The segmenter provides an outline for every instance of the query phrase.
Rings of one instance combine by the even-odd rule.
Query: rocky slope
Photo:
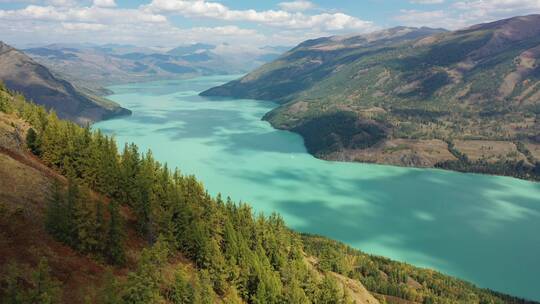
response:
[[[466,29],[452,32],[423,29],[397,28],[364,36],[323,38],[304,42],[275,61],[260,68],[240,79],[202,93],[206,96],[227,96],[273,100],[283,104],[264,117],[276,127],[297,132],[304,136],[308,150],[319,157],[343,160],[353,160],[427,167],[458,160],[463,151],[448,148],[446,143],[458,140],[479,159],[488,163],[509,161],[516,162],[525,158],[533,166],[535,159],[525,155],[513,142],[520,142],[531,150],[536,150],[540,140],[540,126],[537,122],[540,109],[540,15],[531,15],[477,25]],[[511,144],[510,150],[497,150],[501,142]],[[483,140],[481,145],[475,140]]]
[[[22,94],[26,97],[44,106],[48,109],[54,109],[60,117],[71,120],[80,124],[84,124],[113,117],[119,115],[125,115],[130,114],[130,111],[122,108],[111,101],[86,93],[82,90],[75,87],[67,81],[53,75],[50,70],[35,61],[18,50],[11,47],[4,43],[0,42],[0,79],[10,90],[18,92]]]

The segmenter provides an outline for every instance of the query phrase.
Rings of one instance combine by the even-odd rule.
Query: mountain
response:
[[[208,44],[200,43],[195,43],[195,44],[177,47],[168,51],[167,54],[178,56],[188,55],[190,54],[209,51],[215,49],[216,47],[217,46]]]
[[[319,157],[328,159],[385,163],[410,166],[437,167],[466,171],[509,175],[540,180],[540,166],[536,164],[540,158],[540,126],[537,122],[540,111],[540,15],[530,15],[481,24],[466,29],[451,32],[422,28],[418,29],[401,27],[361,36],[320,38],[302,43],[276,60],[252,72],[240,79],[201,93],[205,96],[228,96],[278,101],[281,105],[264,117],[276,127],[294,131],[302,135],[309,151]]]
[[[60,117],[72,120],[80,124],[84,124],[120,115],[130,114],[130,111],[122,108],[113,102],[100,97],[95,96],[75,87],[65,80],[55,76],[44,66],[38,63],[23,53],[0,41],[0,79],[9,89],[20,93],[32,100],[44,106],[48,109],[54,109]]]
[[[183,45],[170,50],[165,50],[161,48],[150,48],[127,45],[101,45],[54,44],[24,49],[25,53],[57,74],[76,84],[81,84],[99,94],[105,95],[110,93],[104,86],[115,84],[161,80],[168,79],[189,78],[202,75],[227,74],[243,74],[275,58],[280,53],[272,49],[264,49],[244,50],[225,45],[216,46],[208,44],[197,43],[190,45]],[[265,57],[265,55],[273,55],[273,57]]]
[[[389,303],[535,303],[479,288],[467,282],[436,272],[364,253],[323,237],[297,233],[286,227],[282,218],[276,214],[266,217],[254,214],[249,206],[211,196],[193,176],[185,176],[156,161],[150,152],[142,155],[134,144],[126,145],[121,154],[117,149],[114,139],[47,114],[41,107],[30,105],[0,87],[0,258],[0,303],[316,303],[349,303],[366,304]]]

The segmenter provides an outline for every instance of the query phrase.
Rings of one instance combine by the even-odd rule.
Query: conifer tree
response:
[[[61,185],[59,181],[55,179],[52,184],[49,193],[46,212],[45,226],[47,230],[50,234],[54,236],[58,239],[64,241],[68,238],[69,234],[69,227],[67,227],[66,215],[64,197],[62,191]]]
[[[212,287],[212,283],[208,271],[204,270],[200,270],[198,278],[196,281],[196,290],[193,304],[213,304],[215,299],[215,294]]]
[[[137,266],[137,270],[129,274],[126,284],[125,293],[123,298],[126,303],[140,304],[151,303],[158,303],[162,300],[162,296],[160,292],[160,286],[163,281],[162,268],[169,254],[169,250],[166,243],[159,240],[151,248],[143,250],[140,261]]]
[[[3,285],[5,286],[2,291],[2,297],[0,298],[0,302],[6,304],[23,304],[24,296],[23,289],[21,285],[22,281],[22,275],[21,271],[19,267],[16,263],[11,262],[7,266],[4,283]]]
[[[195,299],[194,290],[187,277],[186,273],[183,269],[179,269],[175,274],[174,282],[166,299],[175,304],[192,304]]]
[[[38,135],[34,129],[30,128],[27,133],[26,138],[26,142],[27,146],[34,155],[40,155],[40,147]]]
[[[50,269],[46,258],[42,258],[39,263],[38,267],[32,274],[31,283],[32,281],[32,288],[28,292],[28,293],[25,297],[25,303],[30,303],[51,304],[60,303],[61,293],[60,283],[54,279],[50,275]]]
[[[321,283],[319,287],[319,293],[315,303],[320,304],[339,304],[344,303],[344,296],[341,289],[338,285],[337,281],[329,276],[331,275],[326,275]]]
[[[120,167],[120,178],[119,176],[120,185],[119,198],[123,201],[132,206],[140,199],[140,194],[139,189],[137,183],[137,176],[139,175],[140,165],[140,157],[137,146],[133,144],[129,145],[126,142],[123,152],[121,156]]]
[[[95,248],[96,252],[101,254],[104,256],[106,255],[105,248],[106,250],[108,236],[107,233],[108,232],[107,227],[104,216],[104,207],[103,203],[100,199],[96,204],[95,219],[95,230],[94,228],[96,242],[96,246]]]
[[[65,237],[64,242],[72,246],[76,246],[78,237],[77,225],[75,219],[76,219],[77,205],[79,202],[80,197],[79,186],[75,180],[71,177],[68,177],[68,186],[66,198],[65,203],[62,214],[65,224]]]
[[[122,287],[114,275],[111,269],[107,269],[107,270],[104,276],[104,283],[102,288],[99,292],[98,297],[98,303],[103,304],[123,304],[121,291]]]
[[[153,225],[152,213],[153,185],[155,177],[155,161],[153,158],[151,151],[148,151],[141,161],[141,167],[136,177],[136,183],[140,194],[137,201],[134,202],[134,208],[138,219],[140,232],[145,236],[149,242],[153,243],[156,237],[155,233],[152,229]]]
[[[124,246],[123,243],[124,238],[123,231],[123,226],[121,218],[119,211],[119,207],[117,201],[112,201],[109,205],[109,209],[110,217],[108,228],[107,239],[105,252],[107,253],[107,257],[109,261],[114,264],[123,264],[125,260]]]
[[[91,206],[93,203],[90,197],[90,190],[83,186],[81,189],[80,194],[75,206],[74,214],[75,218],[74,218],[76,233],[76,242],[78,250],[84,253],[89,253],[95,251],[97,246],[96,231],[96,224],[94,215]]]
[[[310,304],[311,302],[307,296],[305,292],[300,286],[299,282],[297,280],[293,280],[289,285],[286,291],[284,296],[288,303],[293,304]]]
[[[48,115],[47,122],[47,126],[43,132],[41,149],[42,147],[42,158],[45,163],[52,166],[56,168],[60,168],[63,162],[64,150],[64,142],[65,137],[62,133],[62,129],[60,121],[54,112],[52,112]]]

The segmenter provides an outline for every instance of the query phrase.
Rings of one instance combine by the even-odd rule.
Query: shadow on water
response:
[[[157,152],[175,150],[202,152],[205,158],[183,158],[172,153],[168,161],[173,166],[188,162],[198,172],[204,172],[213,186],[212,191],[220,191],[233,195],[244,195],[256,210],[274,210],[282,214],[293,228],[301,231],[320,234],[343,241],[357,248],[423,266],[430,267],[473,281],[482,286],[540,300],[537,275],[540,271],[540,185],[508,178],[455,173],[437,170],[408,169],[374,165],[325,162],[306,155],[302,140],[298,135],[272,129],[259,118],[272,106],[262,103],[224,99],[210,100],[198,97],[193,93],[220,83],[220,79],[160,82],[121,87],[121,99],[137,106],[134,116],[98,124],[103,131],[109,134],[116,133],[125,140],[148,145]],[[161,146],[163,139],[170,141]]]
[[[305,149],[302,145],[294,144],[289,145],[289,141],[283,137],[282,131],[276,131],[267,133],[253,132],[247,132],[222,135],[219,139],[212,141],[208,144],[218,146],[225,150],[228,153],[236,153],[247,154],[259,151],[281,153],[305,153]],[[242,147],[242,149],[238,149],[238,147]]]
[[[294,228],[301,231],[319,234],[340,240],[359,248],[410,262],[417,265],[435,268],[478,283],[482,286],[537,298],[540,298],[540,291],[534,291],[538,284],[537,275],[540,271],[540,238],[537,233],[540,229],[540,198],[524,194],[514,193],[512,187],[505,184],[509,179],[475,175],[447,174],[441,179],[440,172],[413,170],[404,174],[383,176],[376,178],[350,178],[306,170],[288,171],[280,169],[273,172],[244,171],[241,178],[263,185],[279,185],[285,180],[293,183],[301,179],[314,187],[321,189],[335,200],[297,198],[274,201],[274,208],[287,217],[302,219]],[[462,202],[469,202],[474,205],[464,206]],[[289,192],[291,187],[285,183]],[[540,185],[535,186],[540,192]]]

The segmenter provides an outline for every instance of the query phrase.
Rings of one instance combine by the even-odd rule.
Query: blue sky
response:
[[[0,0],[0,39],[17,46],[57,43],[126,43],[144,46],[162,46],[167,47],[198,42],[233,45],[244,48],[268,45],[294,45],[306,39],[339,34],[365,33],[399,25],[440,27],[455,29],[503,18],[540,12],[540,0],[311,0],[126,0]]]

